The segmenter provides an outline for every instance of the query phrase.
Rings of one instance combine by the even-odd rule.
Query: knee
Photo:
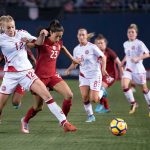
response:
[[[73,93],[72,92],[68,92],[67,94],[66,92],[65,99],[73,99]]]
[[[90,101],[92,101],[96,103],[100,102],[99,101],[99,97],[95,95],[90,97]]]
[[[84,103],[85,102],[89,101],[89,97],[86,95],[82,95],[82,99]]]

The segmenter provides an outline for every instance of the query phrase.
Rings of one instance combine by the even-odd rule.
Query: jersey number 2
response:
[[[16,49],[19,50],[23,49],[23,42],[16,42],[15,45],[16,45]]]

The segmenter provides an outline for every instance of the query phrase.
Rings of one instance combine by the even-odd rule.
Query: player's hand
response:
[[[79,64],[80,66],[81,61],[76,59],[74,59],[71,61],[75,64]]]
[[[20,39],[22,40],[21,41],[25,43],[28,43],[30,41],[25,37]]]
[[[131,58],[131,61],[134,63],[138,63],[139,61],[139,57],[133,57],[135,58]]]
[[[71,71],[68,69],[66,69],[64,73],[64,76],[66,76],[70,75]]]
[[[40,35],[44,36],[48,36],[49,32],[45,29],[43,29],[40,31]]]
[[[109,75],[105,69],[102,69],[102,75],[105,76],[109,76]]]

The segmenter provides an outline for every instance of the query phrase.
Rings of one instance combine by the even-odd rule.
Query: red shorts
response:
[[[109,88],[115,81],[115,77],[109,76],[103,76],[102,78],[102,82],[103,82],[108,85]]]
[[[24,95],[25,93],[25,91],[23,87],[19,85],[18,84],[14,92],[19,93],[17,94]]]
[[[47,87],[51,89],[58,83],[62,81],[63,80],[61,76],[59,74],[55,74],[55,75],[48,78],[40,78],[40,79],[46,86]]]

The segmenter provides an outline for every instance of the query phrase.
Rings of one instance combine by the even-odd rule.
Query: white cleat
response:
[[[133,103],[135,104],[131,105],[131,110],[130,108],[129,114],[131,114],[135,113],[136,108],[138,107],[137,103]]]
[[[24,122],[24,116],[21,120],[21,132],[27,134],[29,134],[29,128],[28,123]]]
[[[85,122],[89,123],[93,122],[97,121],[96,120],[94,115],[89,115],[91,116],[88,116],[87,120]]]

